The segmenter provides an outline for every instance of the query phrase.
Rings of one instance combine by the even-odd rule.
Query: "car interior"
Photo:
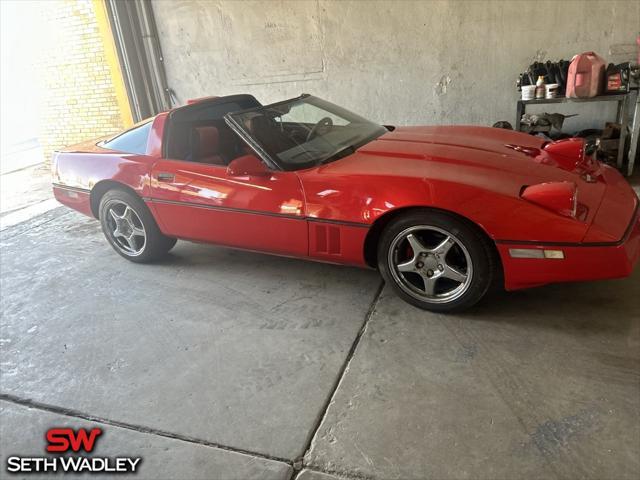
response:
[[[348,146],[360,138],[369,139],[371,132],[379,136],[381,127],[354,116],[348,112],[332,114],[330,104],[317,106],[293,100],[264,107],[251,95],[238,95],[197,102],[178,109],[172,112],[165,141],[165,158],[169,158],[221,166],[228,166],[233,159],[254,153],[253,149],[229,127],[225,120],[225,115],[230,114],[234,121],[240,124],[260,146],[286,170],[295,170],[312,166],[319,161],[333,157],[336,152],[349,152]],[[323,100],[313,99],[317,103]]]
[[[237,112],[262,106],[255,98],[249,95],[237,95],[218,99],[213,102],[204,102],[188,105],[173,112],[167,135],[165,156],[169,158],[225,166],[238,157],[254,152],[225,122],[224,117],[227,113]],[[314,128],[314,124],[306,124],[298,122],[276,121],[276,118],[288,112],[273,109],[260,112],[250,112],[242,116],[241,122],[254,139],[268,152],[276,154],[298,147],[309,140],[311,133],[320,134],[332,126],[321,125]]]
[[[167,134],[165,156],[167,158],[224,166],[228,165],[233,159],[253,152],[250,148],[226,123],[223,117],[228,113],[261,105],[255,98],[249,95],[237,95],[210,102],[206,102],[191,104],[176,110],[171,114],[169,129]]]
[[[223,119],[214,121],[194,122],[179,122],[172,124],[168,148],[168,158],[218,165],[228,165],[233,159],[252,152],[251,150],[240,137],[227,126]]]

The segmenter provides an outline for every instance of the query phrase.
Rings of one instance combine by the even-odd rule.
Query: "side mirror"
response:
[[[230,176],[268,176],[269,171],[262,161],[253,155],[249,154],[250,155],[244,155],[233,160],[229,164],[227,168],[227,174]]]

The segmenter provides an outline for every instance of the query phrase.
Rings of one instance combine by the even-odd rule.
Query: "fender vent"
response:
[[[315,225],[315,249],[317,253],[334,254],[341,254],[340,232],[340,228],[336,226]]]

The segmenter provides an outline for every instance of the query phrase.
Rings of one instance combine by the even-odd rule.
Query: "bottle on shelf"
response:
[[[536,83],[535,96],[536,99],[544,99],[545,97],[545,88],[544,76],[538,76],[538,79]]]

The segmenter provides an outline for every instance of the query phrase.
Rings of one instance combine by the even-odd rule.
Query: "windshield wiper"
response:
[[[344,157],[351,154],[355,153],[356,149],[354,145],[350,145],[335,152],[328,157],[320,161],[319,164],[324,164]]]
[[[374,132],[374,134],[364,138],[360,141],[347,146],[335,152],[328,157],[320,161],[319,164],[324,164],[329,162],[335,160],[339,159],[351,154],[355,153],[357,149],[358,149],[387,132],[382,126],[383,132]],[[357,137],[352,138],[347,141],[354,141]]]

